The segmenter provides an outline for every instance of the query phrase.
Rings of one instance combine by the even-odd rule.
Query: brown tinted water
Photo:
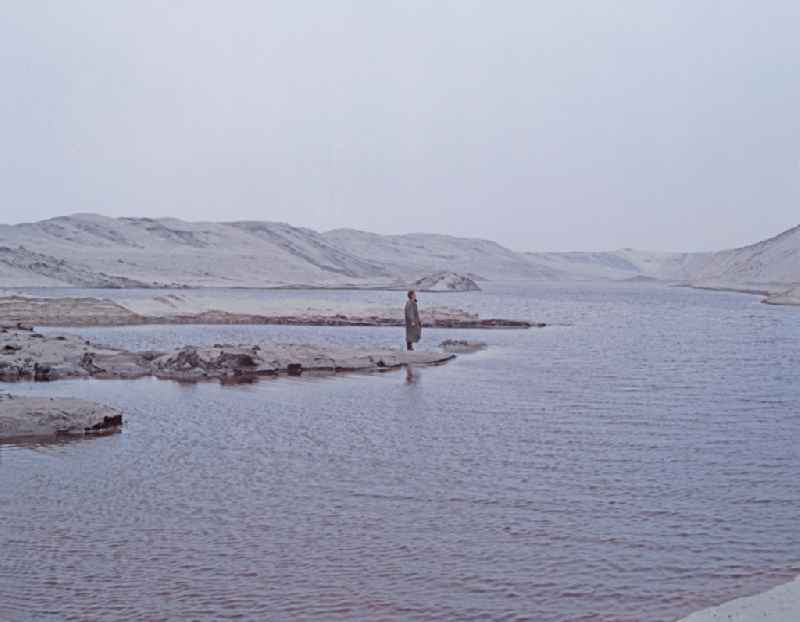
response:
[[[765,307],[753,297],[644,286],[539,286],[460,295],[444,301],[483,312],[563,324],[536,331],[425,331],[426,343],[462,336],[488,341],[490,348],[442,367],[379,375],[269,380],[244,386],[186,385],[157,381],[78,381],[0,386],[13,392],[90,398],[125,409],[128,423],[122,434],[100,439],[38,445],[0,445],[0,620],[304,619],[475,620],[669,620],[729,597],[766,588],[800,572],[799,514],[800,310]],[[186,326],[79,330],[88,337],[132,348],[168,347],[184,343],[262,340],[392,344],[399,336],[393,329]]]

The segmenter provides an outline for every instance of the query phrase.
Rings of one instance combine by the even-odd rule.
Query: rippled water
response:
[[[189,385],[158,381],[73,381],[0,387],[22,393],[84,397],[119,406],[128,413],[125,431],[112,437],[35,446],[0,445],[0,618],[138,620],[179,619],[335,619],[666,621],[735,595],[762,590],[800,572],[797,518],[800,513],[800,310],[762,306],[755,297],[660,287],[541,285],[448,297],[444,302],[489,314],[542,320],[562,325],[532,331],[425,331],[428,345],[446,337],[467,336],[490,342],[491,348],[440,367],[376,375],[268,380],[245,386]],[[141,327],[79,330],[91,338],[129,347],[164,347],[184,343],[266,340],[388,344],[403,339],[394,329],[274,327]],[[362,294],[387,300],[396,293]]]

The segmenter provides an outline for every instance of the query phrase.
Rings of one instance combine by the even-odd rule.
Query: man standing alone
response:
[[[421,337],[421,324],[418,310],[416,294],[414,290],[408,291],[408,300],[405,307],[405,316],[406,334],[407,350],[411,351],[414,350],[413,344],[419,342]]]

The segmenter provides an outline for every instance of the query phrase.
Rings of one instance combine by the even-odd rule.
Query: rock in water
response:
[[[0,394],[0,440],[29,437],[47,437],[107,434],[115,432],[121,428],[123,416],[120,410],[87,401],[69,398],[24,397],[4,394]]]
[[[445,352],[452,353],[470,353],[485,349],[487,346],[486,342],[465,340],[455,340],[449,339],[441,342],[440,346]]]

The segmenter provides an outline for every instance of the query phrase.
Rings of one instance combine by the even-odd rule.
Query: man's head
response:
[[[415,290],[409,290],[407,294],[409,300],[416,300],[416,294]]]

